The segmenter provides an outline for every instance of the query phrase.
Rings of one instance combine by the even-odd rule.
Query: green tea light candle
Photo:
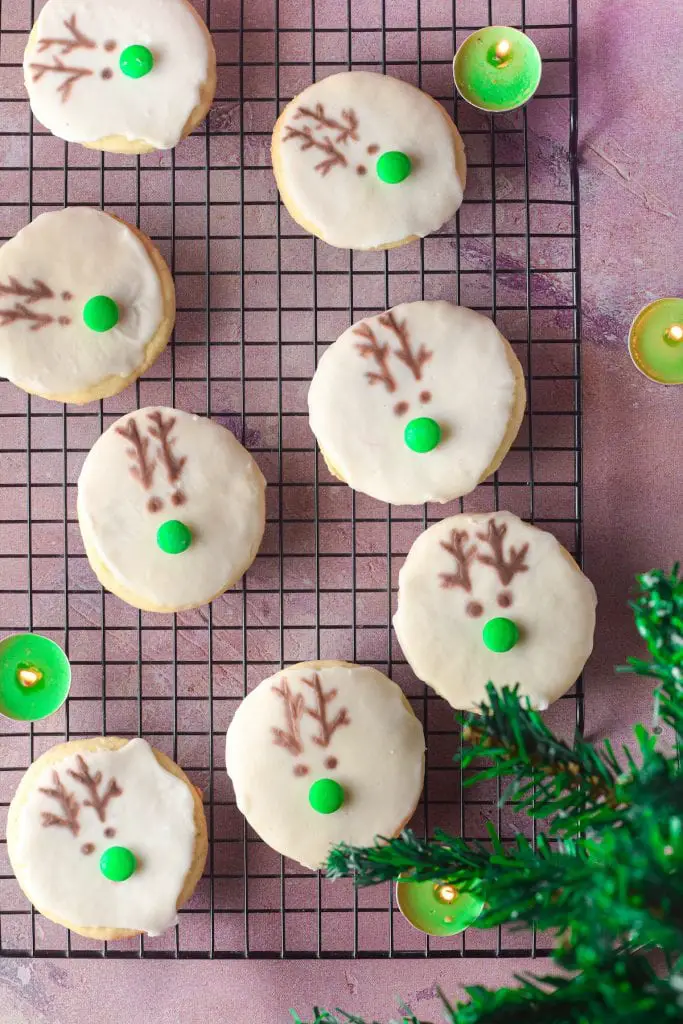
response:
[[[460,933],[476,921],[484,907],[485,901],[475,894],[467,892],[459,892],[454,886],[447,883],[436,883],[432,881],[414,882],[406,880],[397,882],[396,889],[397,904],[402,914],[413,927],[429,935],[436,936],[450,936]]]
[[[0,715],[19,721],[36,721],[47,717],[59,709],[66,700],[71,682],[71,666],[64,652],[54,641],[36,634],[26,633],[7,636],[0,644]]]
[[[484,27],[467,37],[456,52],[453,64],[454,80],[459,93],[469,103],[479,109],[492,112],[503,112],[513,110],[529,101],[537,89],[541,78],[542,62],[537,46],[526,34],[516,29],[502,26]]]
[[[658,383],[669,385],[683,384],[683,298],[662,298],[649,304],[638,313],[631,327],[628,342],[630,354],[637,368],[650,379]]]

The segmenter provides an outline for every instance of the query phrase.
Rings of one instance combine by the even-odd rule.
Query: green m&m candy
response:
[[[377,175],[382,182],[389,184],[397,184],[402,182],[410,175],[412,168],[411,161],[407,154],[400,151],[389,151],[380,155],[376,164],[376,171]]]
[[[133,875],[137,866],[135,855],[127,848],[119,846],[113,846],[105,850],[100,859],[100,870],[106,879],[116,882],[126,881]]]
[[[130,78],[137,79],[145,76],[153,69],[154,63],[154,58],[152,53],[147,47],[140,45],[132,45],[125,48],[121,53],[119,63],[120,69],[124,75]]]
[[[100,295],[89,298],[83,309],[83,320],[88,328],[99,333],[110,331],[119,321],[119,310],[116,302],[108,296]]]
[[[323,814],[332,814],[341,808],[344,802],[344,791],[341,785],[334,780],[325,778],[318,780],[311,785],[309,792],[309,803],[316,812]]]
[[[505,653],[511,650],[519,641],[519,630],[514,621],[504,617],[497,617],[488,621],[484,626],[482,636],[484,644],[491,651],[497,653]]]
[[[188,526],[182,522],[177,520],[169,520],[160,525],[157,532],[157,544],[162,551],[169,554],[178,554],[187,550],[190,546],[192,542],[192,534]]]
[[[441,428],[435,420],[428,417],[419,417],[408,422],[404,431],[404,438],[406,446],[414,452],[425,453],[432,451],[439,443],[441,439]]]

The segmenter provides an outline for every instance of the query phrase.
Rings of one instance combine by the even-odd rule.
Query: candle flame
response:
[[[679,324],[672,324],[666,332],[666,337],[669,341],[677,343],[683,341],[683,325]]]
[[[503,60],[509,56],[511,49],[511,43],[505,39],[501,39],[495,48],[495,52],[496,56],[499,60]]]
[[[457,890],[451,884],[444,884],[435,886],[436,895],[439,900],[444,903],[452,903],[457,897]]]
[[[17,672],[17,677],[20,684],[26,687],[30,687],[34,686],[43,679],[43,673],[35,667],[29,668],[20,668]]]

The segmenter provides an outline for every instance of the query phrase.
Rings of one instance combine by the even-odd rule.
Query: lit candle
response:
[[[629,335],[629,350],[636,367],[651,380],[668,385],[683,384],[683,298],[662,298],[649,304],[640,311],[633,322]]]
[[[502,112],[512,110],[524,104],[533,96],[540,82],[542,66],[540,54],[534,42],[524,33],[512,28],[500,26],[484,27],[467,37],[456,52],[453,65],[455,84],[461,96],[468,102],[479,109],[494,112]]]
[[[480,915],[484,907],[484,900],[476,894],[459,891],[450,883],[418,882],[403,880],[397,883],[396,890],[397,904],[402,914],[411,925],[421,931],[434,936],[451,936],[459,933],[472,924]]]
[[[0,715],[19,721],[36,721],[51,715],[62,706],[68,694],[71,681],[71,670],[69,661],[62,649],[54,642],[43,636],[28,633],[8,636],[0,644]]]

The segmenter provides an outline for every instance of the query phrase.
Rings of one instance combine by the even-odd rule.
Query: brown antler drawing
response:
[[[300,150],[305,151],[312,148],[320,149],[327,155],[327,159],[319,162],[314,168],[324,177],[335,166],[347,166],[347,161],[344,155],[334,145],[329,137],[325,136],[323,140],[317,140],[313,135],[312,130],[308,125],[299,130],[289,125],[285,128],[287,133],[283,137],[283,143],[292,139],[302,139]]]
[[[88,767],[82,756],[78,754],[77,761],[80,771],[69,770],[68,774],[76,781],[83,785],[90,795],[90,799],[84,801],[83,806],[93,807],[101,822],[106,821],[106,809],[111,799],[122,795],[122,791],[114,778],[110,779],[105,791],[100,795],[98,788],[102,780],[102,774],[99,770],[94,776],[90,774]]]
[[[63,784],[56,769],[52,774],[53,788],[40,787],[40,792],[58,801],[62,809],[62,816],[46,811],[41,812],[42,824],[45,827],[55,826],[68,828],[75,837],[79,834],[80,826],[78,818],[80,806],[73,793],[69,792]]]
[[[476,544],[467,548],[468,532],[453,529],[451,533],[450,542],[441,541],[441,547],[452,555],[457,565],[457,571],[451,574],[443,573],[439,574],[442,587],[447,589],[460,587],[469,593],[472,589],[469,567],[477,552]]]
[[[76,24],[76,16],[75,14],[69,19],[62,22],[70,35],[70,38],[43,38],[38,40],[37,51],[41,53],[53,47],[61,47],[60,55],[64,56],[79,48],[92,49],[97,48],[97,44],[91,39],[84,35],[78,28]]]
[[[34,83],[38,82],[47,73],[53,72],[59,74],[65,74],[69,75],[56,90],[56,91],[62,95],[62,102],[66,102],[69,98],[74,85],[80,78],[92,75],[93,73],[91,69],[75,67],[64,64],[59,57],[55,55],[52,64],[30,63],[29,67],[35,72],[32,79]]]
[[[509,560],[506,561],[504,549],[504,539],[507,532],[507,524],[503,523],[497,527],[494,518],[488,521],[488,529],[486,533],[478,533],[477,537],[491,546],[492,554],[478,554],[479,561],[494,568],[498,575],[502,585],[507,586],[512,580],[516,574],[527,571],[528,567],[525,563],[525,558],[529,545],[525,544],[518,550],[512,545],[509,550]]]
[[[403,362],[411,372],[416,380],[422,380],[422,366],[431,359],[432,352],[426,349],[424,345],[420,345],[416,352],[411,349],[409,336],[405,321],[398,324],[391,311],[379,317],[380,324],[393,332],[398,340],[400,346],[396,351],[397,358]]]
[[[54,318],[48,314],[40,314],[30,310],[22,303],[16,303],[12,309],[0,310],[0,327],[4,327],[21,320],[26,320],[32,322],[31,331],[37,331],[54,322]]]
[[[127,455],[134,462],[129,471],[133,477],[138,480],[145,490],[149,490],[153,481],[156,462],[156,458],[148,459],[147,455],[149,446],[149,438],[141,437],[135,418],[131,417],[123,427],[117,427],[115,432],[130,442],[131,448],[127,449]]]
[[[380,344],[369,324],[363,322],[353,329],[353,333],[365,339],[365,343],[357,343],[356,347],[364,358],[373,358],[378,368],[379,372],[370,371],[365,374],[370,384],[383,383],[389,393],[396,392],[396,381],[391,372],[388,365],[390,352],[388,343]]]
[[[293,119],[309,118],[315,121],[318,128],[327,128],[339,132],[333,142],[345,144],[350,139],[358,142],[358,120],[354,111],[350,109],[342,111],[341,117],[345,124],[326,116],[323,104],[317,103],[313,109],[305,107],[298,107]]]
[[[302,679],[303,683],[313,689],[316,697],[316,708],[305,707],[304,711],[318,723],[320,731],[318,735],[313,737],[313,742],[322,747],[327,747],[334,733],[339,727],[349,725],[350,719],[346,708],[342,708],[331,721],[327,717],[327,705],[336,698],[338,690],[334,689],[324,692],[318,673],[315,673],[312,679]]]
[[[15,277],[10,276],[7,285],[0,283],[0,295],[16,296],[25,299],[27,304],[30,305],[43,299],[49,299],[54,298],[54,292],[42,281],[34,278],[31,286],[22,285]]]
[[[285,703],[286,730],[276,727],[272,728],[275,744],[283,747],[295,757],[303,753],[303,745],[300,734],[301,720],[304,710],[304,698],[302,694],[293,694],[291,690],[287,679],[283,677],[281,686],[273,686],[273,691],[279,695]]]
[[[162,462],[166,469],[169,482],[173,484],[177,482],[187,461],[186,457],[176,458],[172,450],[175,440],[170,435],[176,421],[174,416],[165,421],[160,410],[149,414],[148,418],[155,426],[149,428],[149,434],[160,442],[160,451]]]

